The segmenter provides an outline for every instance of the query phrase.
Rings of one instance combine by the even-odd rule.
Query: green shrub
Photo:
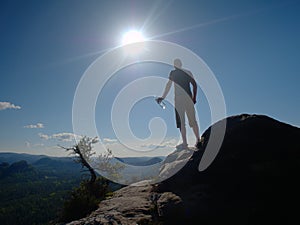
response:
[[[82,181],[79,187],[74,189],[70,194],[70,197],[65,201],[60,221],[64,222],[68,222],[82,218],[86,216],[90,213],[98,208],[100,201],[104,199],[107,193],[109,193],[108,182],[105,178],[98,178],[93,184],[88,181]]]

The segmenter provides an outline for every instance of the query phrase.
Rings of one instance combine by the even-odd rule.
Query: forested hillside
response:
[[[80,181],[84,178],[85,174],[81,172],[80,165],[76,164],[71,158],[63,158],[37,157],[36,160],[31,160],[32,164],[29,164],[27,161],[23,160],[11,163],[3,162],[6,159],[2,157],[0,164],[0,220],[2,225],[21,224],[46,224],[50,221],[58,217],[60,213],[65,199],[73,188],[79,185]]]

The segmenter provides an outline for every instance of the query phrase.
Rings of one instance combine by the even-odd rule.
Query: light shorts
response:
[[[195,111],[194,104],[191,98],[187,95],[179,95],[175,96],[175,110],[176,122],[177,128],[181,128],[181,124],[184,124],[185,126],[185,113],[186,113],[190,127],[193,127],[198,124],[197,123],[195,115]]]

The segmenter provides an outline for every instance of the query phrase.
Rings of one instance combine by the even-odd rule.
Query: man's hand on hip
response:
[[[197,100],[196,102],[196,97],[192,97],[194,98],[192,99],[194,104],[196,104]]]

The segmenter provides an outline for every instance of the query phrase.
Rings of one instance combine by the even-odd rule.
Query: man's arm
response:
[[[196,104],[197,88],[197,84],[192,73],[190,71],[186,70],[185,72],[190,76],[190,81],[193,87],[193,91],[192,100],[194,104]]]
[[[169,80],[166,85],[165,88],[164,92],[162,96],[158,98],[158,102],[160,103],[163,99],[165,99],[168,94],[172,84],[172,82],[173,81]]]
[[[196,102],[197,90],[197,85],[194,79],[191,80],[191,81],[193,88],[193,94],[192,99],[195,105]]]

